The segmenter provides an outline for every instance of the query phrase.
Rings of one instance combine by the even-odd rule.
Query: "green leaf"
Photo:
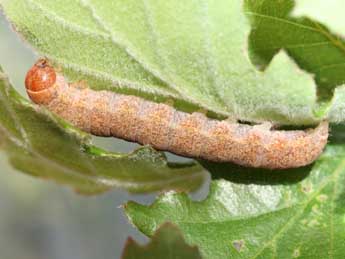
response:
[[[318,22],[305,17],[296,17],[290,16],[296,1],[290,0],[276,1],[274,0],[245,0],[245,6],[246,14],[251,19],[252,29],[249,40],[250,57],[255,64],[261,68],[268,66],[272,59],[283,47],[292,58],[298,63],[300,67],[315,75],[315,79],[318,86],[318,96],[321,101],[317,116],[323,116],[329,112],[329,119],[336,122],[342,121],[344,117],[343,100],[344,88],[337,88],[333,99],[334,89],[345,82],[345,75],[343,72],[345,64],[345,41],[337,35],[333,34],[324,26]],[[318,10],[329,14],[332,18],[336,17],[336,13],[328,9],[328,12],[319,5]]]
[[[185,241],[180,231],[173,224],[166,223],[159,228],[154,234],[152,238],[150,243],[144,246],[138,245],[133,239],[129,238],[127,241],[123,252],[122,259],[151,259],[155,258],[176,259],[201,259],[201,256],[196,246],[190,247]]]
[[[178,226],[189,243],[197,245],[205,258],[313,258],[343,258],[345,251],[345,191],[344,187],[345,177],[345,149],[343,145],[331,144],[314,165],[298,169],[281,171],[255,170],[230,165],[210,164],[204,164],[211,171],[219,172],[215,177],[228,179],[219,179],[212,182],[209,195],[204,201],[191,201],[186,194],[181,194],[172,192],[162,195],[150,206],[141,205],[134,202],[129,202],[126,207],[126,212],[132,222],[144,233],[151,236],[157,227],[165,221],[169,221]]]
[[[133,192],[147,192],[165,189],[192,190],[198,187],[203,181],[205,174],[203,169],[194,163],[184,164],[168,163],[164,155],[148,147],[142,147],[128,154],[111,153],[98,149],[90,144],[89,136],[81,132],[55,117],[44,108],[31,104],[19,95],[10,85],[0,67],[0,140],[1,146],[7,153],[11,162],[15,168],[32,175],[44,178],[48,178],[58,182],[70,185],[80,192],[89,194],[102,192],[114,187],[121,187]]]
[[[114,91],[138,95],[158,101],[167,98],[174,98],[178,109],[184,110],[190,104],[202,107],[219,115],[250,121],[268,120],[284,124],[310,124],[320,120],[328,114],[316,103],[316,87],[311,75],[301,72],[284,52],[278,53],[264,72],[260,72],[253,66],[248,57],[247,49],[250,24],[243,10],[243,3],[239,0],[200,1],[156,0],[137,1],[133,0],[110,1],[90,0],[78,1],[56,0],[0,0],[5,13],[27,41],[62,67],[71,80],[87,79],[91,88],[100,89],[110,89]],[[345,119],[337,116],[337,121]]]

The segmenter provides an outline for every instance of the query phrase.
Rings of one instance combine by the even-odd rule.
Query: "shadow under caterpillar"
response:
[[[57,73],[47,60],[41,59],[28,71],[25,82],[27,92],[32,101],[47,108],[75,126],[87,132],[100,136],[112,136],[143,144],[148,144],[159,150],[169,151],[184,156],[222,162],[231,162],[245,166],[278,169],[299,167],[312,163],[321,153],[327,142],[328,134],[328,121],[321,122],[315,129],[299,130],[272,130],[270,125],[266,124],[252,126],[207,118],[204,114],[195,112],[191,114],[179,111],[168,105],[145,100],[139,97],[106,91],[94,91],[77,83],[69,84],[62,74]]]

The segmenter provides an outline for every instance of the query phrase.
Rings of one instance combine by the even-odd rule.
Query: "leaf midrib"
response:
[[[314,192],[306,201],[303,205],[301,209],[292,217],[291,217],[285,225],[283,225],[276,235],[274,235],[272,239],[263,246],[252,258],[253,259],[257,258],[260,254],[266,248],[276,241],[285,231],[289,229],[289,228],[295,221],[298,218],[303,214],[306,208],[315,197],[332,181],[336,183],[339,176],[345,167],[345,158],[340,161],[338,166],[334,171],[331,176],[327,177],[327,179],[322,182],[317,191]],[[332,215],[333,217],[334,208],[332,208],[331,216]],[[334,237],[331,237],[332,241]],[[334,202],[332,205],[334,206]]]
[[[181,94],[178,90],[176,86],[170,82],[169,78],[163,75],[157,70],[154,69],[150,66],[146,64],[149,62],[147,62],[141,58],[139,58],[139,56],[134,50],[134,52],[129,48],[125,45],[117,40],[115,39],[118,38],[122,38],[120,37],[116,37],[114,33],[104,21],[99,17],[96,18],[97,13],[91,2],[82,0],[78,0],[83,2],[84,6],[88,9],[89,9],[92,14],[92,17],[95,22],[105,30],[113,43],[118,46],[128,54],[134,60],[141,65],[144,70],[159,80],[165,83],[168,87],[169,91],[174,91],[177,95]],[[159,52],[157,46],[153,47],[156,51],[157,57],[163,59],[159,54]],[[155,39],[153,42],[157,45]],[[186,96],[183,97],[187,98]],[[153,30],[151,27],[150,28]],[[152,31],[151,34],[152,36]]]
[[[210,109],[191,96],[187,94],[181,90],[181,85],[186,84],[183,78],[178,77],[176,74],[172,75],[168,72],[164,74],[154,68],[144,57],[140,57],[136,50],[133,50],[133,46],[129,47],[120,42],[116,41],[115,32],[112,31],[106,23],[99,18],[96,20],[94,16],[95,21],[102,26],[103,29],[108,32],[111,37],[112,41],[122,46],[125,50],[127,54],[131,56],[134,60],[140,64],[145,68],[147,72],[154,76],[166,84],[171,90],[175,91],[178,96],[184,100],[188,101],[192,104],[197,105],[207,110],[212,110],[212,111],[221,115],[228,115],[227,106],[217,91],[213,91],[213,95],[216,99],[220,105],[215,106]],[[158,63],[160,69],[164,71],[166,66],[166,61],[165,56],[161,54],[159,45],[157,43],[158,39],[157,33],[153,24],[149,13],[148,4],[145,0],[141,0],[145,7],[144,13],[145,11],[146,22],[148,23],[151,37],[155,45],[154,48],[156,56],[161,62]],[[91,2],[88,1],[84,3],[86,7],[89,7],[93,15],[97,13]],[[177,76],[177,80],[172,80],[171,77],[176,77]],[[204,90],[204,94],[209,94],[208,91]],[[122,41],[128,42],[128,40],[126,39]]]

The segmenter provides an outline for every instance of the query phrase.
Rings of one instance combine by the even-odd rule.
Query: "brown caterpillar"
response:
[[[191,114],[179,111],[166,104],[151,102],[135,96],[119,94],[107,91],[95,91],[83,86],[79,83],[69,84],[61,74],[57,73],[47,60],[41,58],[28,72],[25,82],[27,93],[34,102],[45,106],[50,110],[84,131],[101,136],[112,136],[143,144],[148,144],[159,150],[169,151],[184,156],[198,158],[220,162],[233,162],[244,166],[277,169],[299,167],[312,163],[320,154],[327,142],[328,134],[328,122],[321,122],[319,126],[314,129],[288,131],[284,130],[271,130],[271,126],[266,124],[252,126],[248,125],[210,119],[204,115],[196,112]]]

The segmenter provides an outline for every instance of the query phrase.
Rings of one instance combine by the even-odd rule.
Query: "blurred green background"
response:
[[[131,195],[124,191],[116,190],[100,196],[90,197],[84,197],[74,193],[70,188],[59,186],[52,182],[30,177],[14,170],[7,162],[6,154],[0,151],[0,259],[60,259],[64,258],[83,259],[93,259],[120,258],[124,243],[129,235],[141,242],[148,240],[142,234],[129,224],[120,206],[128,200],[134,200],[144,203],[149,203],[154,200],[154,195]],[[26,96],[23,83],[27,71],[38,57],[18,36],[11,28],[4,16],[0,12],[0,63],[16,88],[22,95]],[[94,143],[110,150],[125,151],[133,150],[136,145],[119,140],[99,138],[95,138]],[[207,191],[207,185],[192,197],[196,198],[203,197]],[[181,160],[175,156],[169,156],[171,160]]]

